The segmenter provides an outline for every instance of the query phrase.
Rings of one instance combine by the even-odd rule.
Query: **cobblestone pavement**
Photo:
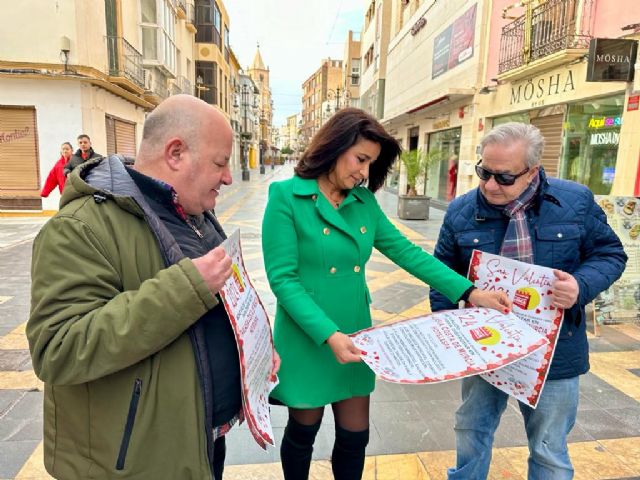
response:
[[[47,217],[0,217],[0,479],[49,479],[42,466],[42,386],[31,369],[24,329],[29,309],[29,269],[32,240]],[[631,325],[614,325],[601,328],[598,337],[590,337],[592,371],[581,378],[581,398],[577,423],[570,437],[570,449],[578,479],[640,479],[640,327]],[[384,480],[443,479],[448,466],[454,463],[453,417],[459,398],[459,382],[423,386],[401,386],[378,382],[372,401],[371,439],[364,478]],[[271,181],[287,178],[293,172],[290,165],[267,170],[264,176],[252,170],[251,182],[235,182],[219,196],[217,212],[228,234],[240,227],[246,265],[268,311],[272,314],[275,309],[275,300],[268,287],[260,250],[262,213]],[[376,252],[367,266],[367,277],[373,298],[372,315],[377,324],[429,313],[427,287]],[[232,429],[228,442],[226,479],[281,479],[277,448],[263,453],[253,442],[245,425]],[[515,403],[511,401],[496,435],[491,479],[525,479],[527,450],[521,418]],[[399,221],[395,216],[396,196],[382,191],[378,196],[382,207],[402,232],[425,249],[432,251],[442,218],[442,212],[432,209],[429,221]],[[332,479],[328,459],[332,448],[333,424],[331,413],[328,408],[317,440],[311,479]],[[286,419],[285,408],[274,407],[272,414],[277,444],[281,439]]]

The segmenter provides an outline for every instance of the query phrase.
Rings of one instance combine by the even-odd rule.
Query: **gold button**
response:
[[[323,230],[323,234],[325,235],[329,235],[330,233],[330,229],[327,227],[326,226]]]
[[[361,267],[357,265],[355,266],[354,267],[354,272],[359,273],[361,268],[359,268]]]
[[[364,226],[363,225],[360,229],[360,232],[363,234],[365,234],[367,231],[366,227]]]
[[[313,201],[316,201],[317,199],[317,195],[313,194],[315,195],[311,195],[313,196],[311,197]]]
[[[330,273],[333,274],[335,274],[337,272],[337,268],[335,267],[331,267],[330,269]]]

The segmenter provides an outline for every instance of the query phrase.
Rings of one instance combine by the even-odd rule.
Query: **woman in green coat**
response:
[[[361,478],[369,435],[369,395],[374,390],[375,376],[361,360],[359,351],[347,335],[371,326],[370,307],[371,298],[365,280],[365,266],[374,247],[402,268],[427,283],[453,301],[468,300],[476,305],[508,310],[511,304],[504,293],[477,291],[470,282],[409,241],[394,227],[381,210],[373,193],[381,187],[400,151],[400,146],[375,119],[360,109],[341,109],[318,132],[295,169],[295,176],[288,180],[272,184],[262,226],[264,260],[269,283],[278,301],[274,332],[275,345],[281,356],[280,383],[272,393],[273,400],[289,407],[289,419],[281,446],[281,458],[285,480],[307,480],[314,440],[326,405],[331,404],[335,418],[336,438],[332,455],[332,469],[336,479],[352,480]]]

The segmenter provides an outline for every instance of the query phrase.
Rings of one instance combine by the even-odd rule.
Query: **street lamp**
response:
[[[335,103],[334,112],[336,112],[343,107],[343,103],[346,105],[347,100],[350,98],[350,93],[349,91],[338,86],[335,91],[331,89],[327,89],[327,99],[331,100],[335,98]],[[331,111],[329,104],[327,104],[327,113],[330,113]]]
[[[261,131],[259,146],[259,156],[260,170],[260,174],[265,174],[264,156],[265,154],[265,144],[266,142],[263,135],[264,132],[265,114],[264,110],[260,110],[260,133]]]
[[[251,101],[251,88],[245,83],[240,86],[239,91],[239,103],[237,96],[234,102],[234,108],[241,108],[242,126],[242,131],[240,135],[241,139],[241,158],[242,180],[245,181],[250,181],[250,173],[248,167],[248,143],[251,139],[253,135],[250,129],[249,117],[249,107],[253,110],[257,110],[257,103]]]
[[[202,97],[202,92],[206,92],[209,91],[209,88],[203,85],[204,81],[202,75],[198,75],[196,78],[196,85],[197,97],[206,101],[208,101],[205,94],[204,100]]]

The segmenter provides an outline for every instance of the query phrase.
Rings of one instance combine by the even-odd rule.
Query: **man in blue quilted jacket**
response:
[[[479,187],[455,199],[448,208],[435,250],[435,256],[460,273],[467,274],[471,252],[475,249],[554,269],[555,280],[552,289],[555,306],[566,309],[550,370],[536,409],[519,403],[529,444],[528,480],[552,479],[560,480],[573,478],[573,469],[568,453],[566,438],[575,423],[579,396],[579,376],[587,372],[589,367],[584,307],[619,278],[624,270],[627,259],[620,241],[608,224],[604,213],[596,203],[588,188],[573,182],[547,177],[540,163],[544,140],[539,130],[533,125],[512,122],[495,127],[481,142],[481,159],[475,167],[480,180]],[[507,404],[508,396],[476,375],[462,380],[462,404],[456,412],[455,426],[457,453],[456,467],[448,470],[448,479],[480,480],[488,477],[494,435]],[[433,311],[457,308],[441,294],[432,289],[430,296]]]

